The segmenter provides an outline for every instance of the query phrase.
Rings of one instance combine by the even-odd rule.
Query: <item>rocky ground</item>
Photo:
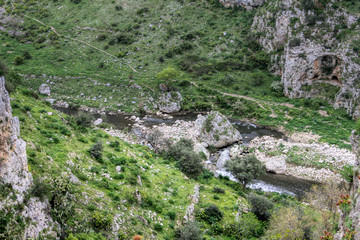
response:
[[[178,120],[172,125],[161,124],[156,126],[150,127],[144,126],[139,118],[130,133],[125,133],[119,130],[114,129],[106,130],[110,135],[117,136],[131,143],[139,143],[155,149],[160,149],[164,147],[165,140],[169,139],[175,142],[182,138],[191,139],[194,143],[194,147],[195,151],[204,153],[208,160],[205,163],[205,167],[219,175],[222,172],[225,162],[231,158],[238,156],[242,156],[251,152],[255,154],[258,159],[265,163],[268,171],[273,173],[289,175],[309,180],[324,182],[328,180],[333,179],[340,181],[341,177],[336,171],[341,169],[346,165],[356,165],[356,158],[354,153],[347,149],[342,149],[326,143],[319,142],[319,136],[308,133],[294,133],[284,139],[278,139],[270,136],[256,137],[247,146],[241,143],[242,138],[240,134],[230,123],[224,116],[216,112],[212,112],[207,115],[199,115],[196,121],[188,121]],[[216,153],[209,152],[209,145],[218,149]]]

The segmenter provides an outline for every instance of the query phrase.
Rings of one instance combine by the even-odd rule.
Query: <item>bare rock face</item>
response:
[[[49,96],[51,92],[50,90],[50,86],[49,86],[46,84],[42,84],[39,88],[39,93],[42,94],[47,95]]]
[[[158,108],[161,112],[168,113],[172,113],[179,112],[181,108],[181,103],[183,99],[180,93],[178,92],[167,92],[162,94],[157,103]]]
[[[25,195],[32,185],[33,181],[32,175],[28,169],[28,163],[26,153],[26,142],[20,138],[20,125],[18,117],[12,117],[12,112],[10,104],[10,98],[8,93],[5,88],[5,81],[4,77],[0,76],[0,185],[5,185],[11,188],[11,193],[4,199],[0,199],[0,211],[15,211],[13,206],[25,203],[25,208],[20,212],[16,212],[16,215],[26,218],[31,219],[25,228],[23,235],[24,239],[33,238],[37,238],[40,233],[46,233],[56,237],[56,232],[52,231],[53,226],[57,228],[58,224],[53,222],[49,213],[49,204],[46,202],[41,202],[35,198],[31,198],[28,202],[24,202]],[[16,195],[15,201],[11,196]]]
[[[238,7],[240,6],[245,8],[249,10],[256,8],[262,5],[266,0],[220,0],[220,4],[221,3],[226,7]]]
[[[195,123],[195,127],[198,132],[199,140],[206,143],[210,146],[213,146],[217,148],[220,148],[242,140],[241,134],[229,121],[226,117],[218,112],[213,111],[206,115],[205,116],[199,115]]]
[[[356,41],[356,34],[347,34],[350,28],[353,33],[360,31],[358,22],[359,16],[351,15],[341,8],[334,10],[331,3],[317,7],[323,9],[322,20],[312,9],[306,10],[297,0],[283,0],[269,3],[266,9],[261,9],[254,18],[252,29],[260,35],[259,42],[268,52],[273,52],[271,57],[272,63],[271,70],[282,77],[285,95],[291,98],[322,98],[327,100],[336,108],[346,108],[349,113],[356,117],[360,116],[360,91],[359,87],[360,63],[358,55],[354,50],[353,46]],[[340,37],[346,33],[346,37]],[[341,24],[342,28],[338,29]]]

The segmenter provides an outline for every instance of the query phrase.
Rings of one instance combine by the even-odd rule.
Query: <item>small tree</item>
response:
[[[157,78],[165,82],[165,84],[169,87],[171,85],[171,81],[176,80],[178,78],[179,74],[174,68],[167,68],[163,70],[156,75]]]
[[[260,161],[253,155],[247,155],[243,157],[237,157],[226,162],[225,166],[227,169],[229,171],[242,183],[245,188],[247,184],[248,183],[255,179],[259,179],[266,171],[265,165]]]
[[[95,143],[88,151],[92,157],[96,159],[96,160],[100,160],[102,158],[102,154],[103,146],[101,142],[99,141]]]
[[[251,212],[253,212],[259,219],[264,221],[268,220],[270,216],[270,212],[274,206],[274,204],[267,198],[263,196],[251,193],[248,197],[248,201],[250,202],[251,206]]]
[[[189,222],[184,226],[179,228],[176,232],[176,239],[183,240],[200,240],[202,239],[201,232],[196,222]]]

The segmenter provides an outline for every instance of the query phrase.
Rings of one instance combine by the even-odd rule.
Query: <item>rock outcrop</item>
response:
[[[49,96],[51,92],[50,87],[50,86],[46,84],[42,84],[39,88],[39,93],[44,95],[48,95]]]
[[[0,184],[10,192],[7,196],[0,197],[0,211],[4,214],[15,211],[14,209],[16,205],[24,204],[26,206],[21,210],[15,215],[32,220],[27,222],[23,233],[17,232],[21,239],[36,238],[41,234],[49,234],[56,238],[57,234],[53,231],[53,227],[57,228],[58,224],[53,222],[49,213],[49,203],[43,202],[36,198],[25,199],[25,195],[27,195],[33,183],[32,175],[28,169],[28,163],[26,153],[26,142],[20,138],[20,125],[18,117],[12,117],[12,110],[10,104],[10,98],[8,93],[5,88],[5,81],[4,77],[0,77]]]
[[[166,113],[172,113],[179,112],[181,109],[181,103],[183,99],[180,93],[178,92],[165,92],[167,93],[163,93],[156,103],[156,107],[155,108],[159,109],[161,112]]]
[[[256,8],[262,5],[266,0],[220,0],[220,3],[224,5],[226,7],[243,7],[249,10]]]
[[[328,100],[335,108],[344,107],[354,116],[360,116],[360,90],[358,81],[360,74],[359,56],[355,47],[359,40],[354,33],[360,31],[358,22],[359,16],[352,15],[342,8],[335,7],[336,3],[331,1],[325,5],[320,3],[309,6],[300,1],[294,0],[272,1],[257,13],[253,22],[252,29],[259,34],[259,42],[271,55],[272,64],[271,69],[274,73],[281,75],[285,95],[291,98],[322,98]]]
[[[358,168],[360,161],[360,154],[359,150],[360,138],[356,131],[353,131],[350,137],[351,142],[353,150],[357,157],[357,168],[354,175],[353,181],[351,185],[350,193],[351,205],[352,207],[349,213],[345,212],[341,213],[339,224],[339,230],[336,234],[334,240],[342,240],[347,230],[355,231],[354,237],[351,239],[360,239],[360,182]]]

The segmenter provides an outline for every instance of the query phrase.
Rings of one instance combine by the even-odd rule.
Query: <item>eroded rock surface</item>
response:
[[[357,41],[356,34],[348,34],[349,30],[354,33],[360,30],[358,22],[359,14],[352,15],[342,8],[335,9],[331,6],[335,3],[315,6],[322,9],[322,16],[315,12],[313,8],[305,10],[303,4],[295,0],[270,1],[267,7],[260,10],[256,15],[253,22],[252,29],[259,34],[259,42],[272,56],[272,63],[271,70],[281,76],[285,95],[291,98],[314,98],[318,97],[326,99],[336,108],[342,107],[347,109],[349,113],[355,116],[360,116],[359,98],[360,99],[359,79],[360,69],[358,53],[354,52],[353,44]]]
[[[262,5],[266,0],[220,0],[221,3],[226,7],[240,7],[240,6],[245,8],[249,10],[256,8]]]
[[[53,222],[50,215],[49,206],[48,202],[42,202],[35,198],[32,198],[25,202],[25,196],[34,182],[31,174],[28,169],[28,163],[26,153],[26,142],[20,138],[20,125],[18,117],[12,117],[12,112],[10,104],[10,98],[8,93],[5,88],[5,81],[4,77],[0,77],[0,184],[5,186],[10,191],[9,195],[3,198],[0,197],[0,210],[4,213],[11,211],[21,211],[16,214],[22,217],[31,220],[27,222],[23,233],[17,233],[19,236],[22,235],[23,239],[36,238],[41,234],[48,234],[56,238],[57,234],[53,229],[58,228],[58,224]],[[21,210],[16,210],[15,206],[20,204],[25,204],[25,207]],[[14,194],[17,198],[13,198]]]

